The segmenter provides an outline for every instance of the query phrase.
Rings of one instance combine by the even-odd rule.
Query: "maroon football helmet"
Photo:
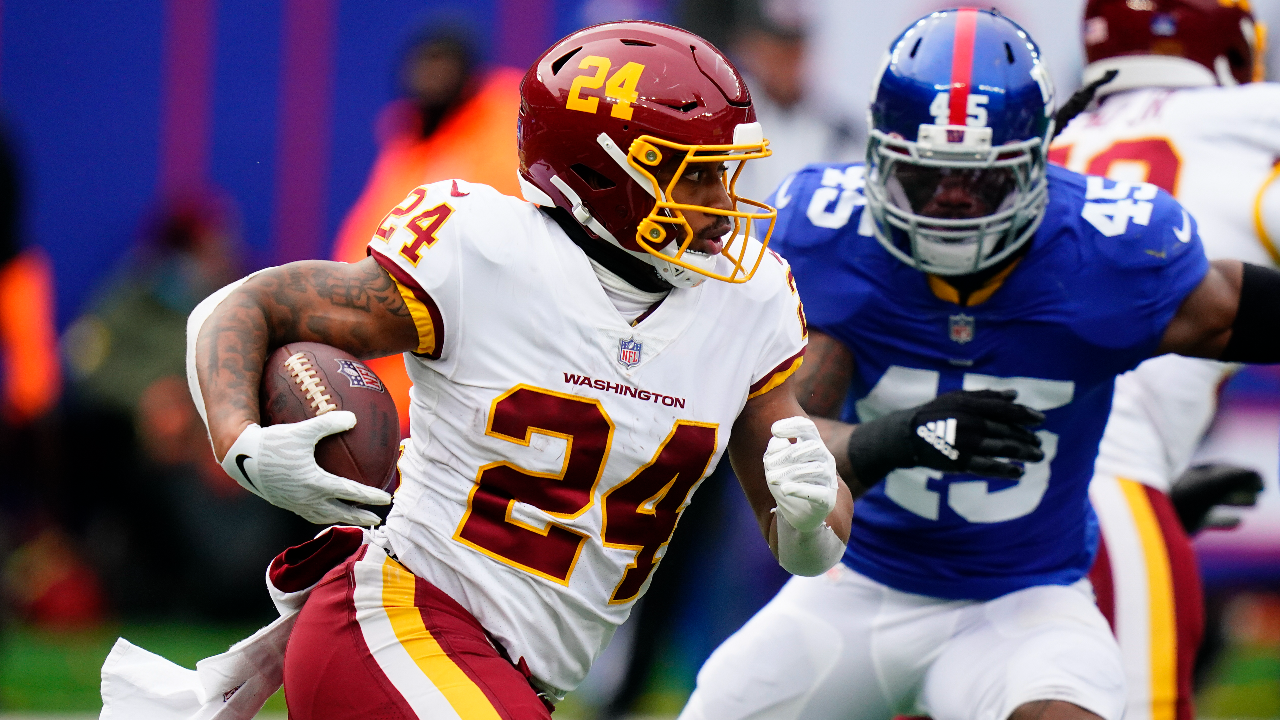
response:
[[[1117,78],[1098,89],[1098,96],[1129,89],[1147,87],[1186,87],[1241,84],[1262,79],[1262,53],[1266,27],[1254,20],[1248,0],[1089,0],[1085,9],[1084,36],[1087,61],[1084,78],[1086,84],[1101,78],[1108,70],[1119,70]]]
[[[521,187],[527,201],[566,209],[589,232],[653,266],[661,279],[676,287],[693,287],[709,277],[733,283],[750,279],[763,256],[777,213],[766,204],[737,196],[733,189],[744,162],[771,155],[756,119],[749,92],[740,75],[725,56],[699,36],[677,28],[653,22],[629,21],[596,25],[571,34],[543,54],[528,71],[522,83],[518,130]],[[681,204],[671,198],[672,189],[691,163],[729,164],[727,190],[732,201],[731,210]],[[688,249],[694,237],[683,210],[731,217],[734,225],[718,256],[704,255]],[[758,242],[750,237],[755,220],[768,220],[768,229]],[[659,166],[676,171],[664,188],[656,176]]]

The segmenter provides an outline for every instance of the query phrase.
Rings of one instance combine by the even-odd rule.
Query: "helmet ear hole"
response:
[[[613,188],[617,185],[605,175],[583,164],[579,163],[571,166],[571,170],[589,187],[593,190],[605,190]]]

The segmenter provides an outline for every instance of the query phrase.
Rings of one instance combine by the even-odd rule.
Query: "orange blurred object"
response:
[[[0,379],[0,410],[5,420],[16,425],[23,424],[49,411],[58,402],[61,386],[61,370],[55,322],[54,278],[50,259],[42,248],[35,246],[25,250],[0,269],[0,353],[3,375]]]
[[[441,122],[435,133],[422,137],[410,102],[398,100],[387,107],[379,119],[381,149],[363,192],[342,223],[334,246],[333,260],[355,263],[365,257],[367,244],[389,210],[401,202],[413,188],[426,183],[456,178],[492,186],[500,192],[518,197],[516,127],[522,71],[502,67],[488,72],[477,92]],[[409,434],[409,381],[401,357],[395,356],[366,362],[383,381],[398,406],[402,435]]]

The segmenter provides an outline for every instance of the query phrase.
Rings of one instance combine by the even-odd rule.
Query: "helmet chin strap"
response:
[[[661,279],[675,287],[684,288],[696,287],[706,280],[705,276],[670,262],[662,260],[647,252],[637,252],[626,249],[599,221],[595,219],[575,191],[557,175],[552,175],[550,181],[571,203],[570,211],[576,221],[596,235],[655,268]],[[713,263],[715,258],[709,258]],[[664,251],[670,249],[670,245]]]

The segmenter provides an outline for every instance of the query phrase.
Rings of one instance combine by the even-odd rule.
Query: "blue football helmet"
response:
[[[1027,242],[1040,224],[1047,200],[1046,153],[1052,131],[1053,89],[1037,45],[1021,27],[996,12],[966,8],[935,12],[916,22],[894,41],[877,74],[871,93],[866,195],[876,237],[893,255],[922,271],[943,276],[967,275],[995,265]]]

